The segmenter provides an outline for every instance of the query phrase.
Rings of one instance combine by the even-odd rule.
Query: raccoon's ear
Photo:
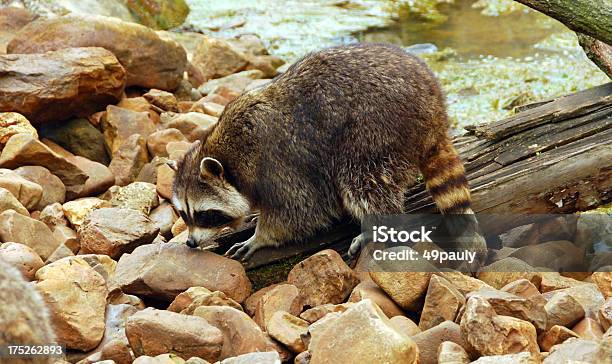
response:
[[[201,160],[200,166],[200,172],[202,177],[211,177],[222,178],[223,176],[224,169],[221,163],[217,159],[206,157]]]

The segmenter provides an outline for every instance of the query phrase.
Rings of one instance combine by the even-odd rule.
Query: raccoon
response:
[[[0,258],[0,346],[13,345],[51,345],[56,342],[50,319],[44,301],[35,288],[25,281],[18,270]],[[0,363],[5,359],[9,362],[15,364],[24,363],[49,364],[55,362],[52,358],[41,356],[13,358],[8,359],[0,357]]]
[[[172,201],[189,228],[188,246],[197,247],[216,237],[223,228],[236,226],[254,209],[260,212],[254,236],[230,248],[225,254],[235,259],[248,259],[258,249],[306,239],[346,215],[360,221],[368,214],[398,214],[403,212],[404,195],[420,172],[439,210],[445,214],[471,214],[469,189],[462,163],[447,134],[448,124],[444,95],[436,78],[422,61],[398,47],[382,44],[358,44],[330,48],[306,56],[265,86],[245,93],[227,105],[218,122],[207,135],[195,144],[178,163]],[[348,254],[355,256],[365,242],[363,234],[353,240]]]

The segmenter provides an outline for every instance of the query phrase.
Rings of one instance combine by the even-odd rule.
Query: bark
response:
[[[612,200],[612,82],[595,88],[529,106],[522,107],[522,112],[503,120],[480,126],[468,128],[469,134],[454,138],[454,144],[463,159],[472,192],[473,211],[483,213],[523,214],[528,213],[569,213],[590,209],[608,203]],[[264,249],[255,253],[245,268],[252,269],[278,262],[300,255],[307,255],[328,247],[345,253],[353,237],[359,233],[359,227],[355,223],[343,222],[328,231],[321,233],[303,244],[290,244],[277,249]],[[406,196],[406,212],[413,213],[437,212],[434,204],[422,183],[409,190]],[[233,243],[246,240],[253,232],[255,224],[250,224],[245,230],[226,236],[209,248],[220,253],[225,252]]]
[[[612,46],[586,35],[580,33],[576,33],[579,41],[579,43],[590,60],[598,66],[608,77],[612,78]]]
[[[577,32],[582,33],[608,44],[612,44],[612,11],[612,7],[609,0],[514,0],[547,15],[559,21],[564,24],[569,28]]]

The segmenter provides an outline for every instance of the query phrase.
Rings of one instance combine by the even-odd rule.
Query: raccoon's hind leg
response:
[[[415,169],[408,166],[395,169],[393,176],[386,172],[393,169],[380,168],[382,169],[376,173],[366,173],[366,176],[357,180],[347,181],[341,184],[342,203],[345,209],[351,216],[360,222],[362,222],[365,216],[371,214],[377,215],[388,214],[399,214],[403,212],[404,193],[411,180],[416,176]],[[365,234],[362,233],[353,239],[349,248],[348,255],[352,258],[356,257],[363,247],[370,242]]]

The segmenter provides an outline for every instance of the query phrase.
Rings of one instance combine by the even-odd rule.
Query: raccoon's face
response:
[[[193,248],[208,245],[216,237],[223,232],[232,230],[238,227],[249,213],[250,208],[248,200],[241,194],[225,179],[223,166],[217,159],[206,157],[197,162],[197,156],[188,154],[178,168],[174,184],[172,201],[189,230],[188,246]]]

